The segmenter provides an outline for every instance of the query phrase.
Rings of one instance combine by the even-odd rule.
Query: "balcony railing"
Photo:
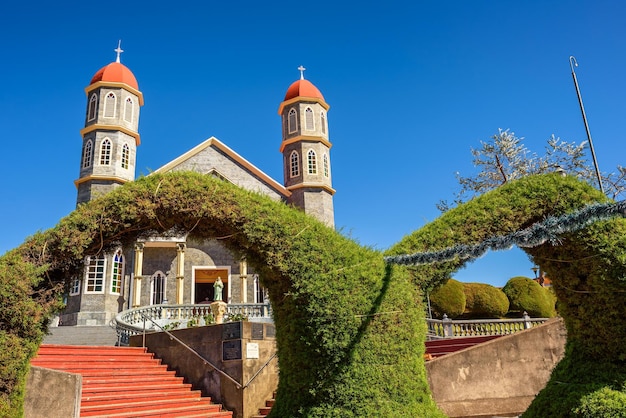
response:
[[[428,329],[428,334],[430,338],[442,338],[463,337],[497,335],[506,335],[534,327],[547,321],[550,318],[531,318],[525,311],[523,317],[518,319],[492,319],[470,320],[450,320],[445,314],[443,320],[431,319],[427,319]]]
[[[180,305],[152,305],[129,309],[119,313],[111,322],[111,326],[116,329],[119,345],[128,345],[130,336],[148,332],[156,331],[160,328],[171,329],[178,329],[211,324],[212,317],[210,304],[184,304]],[[267,322],[272,320],[271,305],[267,304],[228,304],[225,320],[235,318],[239,319],[244,318],[250,321]],[[152,320],[146,321],[146,317]]]

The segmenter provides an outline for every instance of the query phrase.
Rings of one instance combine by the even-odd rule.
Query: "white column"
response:
[[[144,243],[136,243],[135,247],[134,268],[133,296],[132,307],[137,307],[141,305],[142,272],[143,258]]]
[[[184,304],[184,266],[185,260],[184,260],[186,245],[185,243],[177,243],[177,264],[176,287],[176,304]]]

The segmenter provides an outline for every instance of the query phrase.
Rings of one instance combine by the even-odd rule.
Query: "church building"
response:
[[[110,252],[86,257],[83,277],[74,277],[69,290],[66,309],[60,316],[60,325],[106,325],[121,311],[140,306],[164,304],[195,304],[213,301],[214,283],[219,278],[224,284],[222,298],[227,303],[265,303],[265,295],[258,276],[247,264],[245,259],[237,258],[221,245],[218,239],[202,240],[170,234],[166,236],[151,236],[139,237],[132,248],[117,248]],[[182,170],[191,170],[215,177],[297,207],[334,228],[333,196],[328,119],[329,107],[320,91],[303,76],[304,68],[300,67],[301,77],[290,85],[278,109],[282,125],[282,141],[277,144],[283,156],[283,184],[273,179],[215,137],[210,138],[156,170],[160,173]],[[78,206],[135,179],[136,157],[140,147],[139,118],[144,99],[135,75],[120,62],[121,49],[118,44],[116,60],[97,71],[86,88],[87,103],[80,155],[79,178],[75,181]]]

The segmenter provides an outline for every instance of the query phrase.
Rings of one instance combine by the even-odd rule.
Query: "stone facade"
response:
[[[203,240],[183,236],[179,237],[139,237],[134,248],[119,248],[112,254],[101,254],[86,259],[85,275],[74,279],[65,310],[60,317],[60,325],[107,325],[120,311],[134,307],[154,304],[207,303],[214,300],[213,283],[219,278],[224,283],[223,300],[228,303],[263,303],[265,297],[258,275],[247,263],[227,250],[217,239]],[[285,163],[284,185],[274,180],[213,136],[154,172],[159,173],[184,170],[215,176],[243,188],[298,207],[330,226],[334,224],[330,167],[327,112],[328,106],[317,89],[313,88],[321,98],[291,97],[281,104],[283,140],[281,147]],[[140,142],[138,133],[139,111],[144,99],[131,72],[118,61],[100,69],[86,89],[87,105],[79,171],[77,205],[88,201],[134,179],[137,148]],[[291,172],[291,152],[299,153],[299,173],[295,177]],[[306,156],[310,151],[316,155],[312,160]],[[297,81],[289,88],[288,93],[301,81]],[[106,73],[109,67],[115,69],[113,73]],[[312,162],[316,165],[314,170],[309,169]]]

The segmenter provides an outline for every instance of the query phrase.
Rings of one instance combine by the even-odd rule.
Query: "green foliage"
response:
[[[466,308],[466,298],[462,282],[451,279],[430,294],[430,301],[432,310],[434,315],[440,318],[445,314],[450,318],[455,318],[463,314]]]
[[[235,322],[248,321],[248,317],[246,315],[239,313],[241,314],[228,315],[226,319],[227,319],[227,322]]]
[[[466,298],[466,305],[465,316],[468,318],[501,318],[505,316],[509,309],[509,301],[504,293],[499,289],[491,285],[482,283],[463,283],[463,287]]]
[[[35,270],[11,274],[1,283],[25,284],[31,278],[37,282],[46,273],[47,286],[63,283],[70,273],[81,267],[84,254],[96,254],[115,245],[132,245],[139,233],[163,234],[170,230],[197,238],[225,237],[220,241],[235,254],[245,254],[249,263],[260,273],[272,303],[281,375],[272,417],[354,417],[373,416],[396,417],[444,417],[431,398],[423,362],[425,331],[423,306],[415,304],[424,297],[414,285],[406,269],[387,267],[380,252],[360,246],[298,210],[209,176],[179,172],[162,175],[152,175],[127,184],[98,199],[80,206],[53,229],[37,235],[23,244],[16,259],[33,264]],[[0,363],[0,381],[13,385],[3,389],[6,396],[0,405],[17,410],[21,396],[17,382],[21,382],[42,333],[43,314],[38,311],[26,316],[21,307],[7,316],[9,331],[25,336],[15,342],[0,333],[1,355],[7,363]],[[14,303],[31,306],[32,296],[24,284],[26,290],[15,297]],[[8,300],[15,294],[7,291],[0,295]],[[33,344],[22,344],[25,338]]]
[[[584,418],[626,418],[626,392],[612,389],[608,387],[604,387],[581,398],[581,405],[574,410],[574,413]]]
[[[503,288],[502,290],[507,297],[510,303],[509,311],[517,311],[521,313],[525,311],[532,317],[537,317],[544,318],[556,316],[555,305],[555,301],[549,290],[543,287],[533,280],[526,277],[519,276],[510,279]]]

